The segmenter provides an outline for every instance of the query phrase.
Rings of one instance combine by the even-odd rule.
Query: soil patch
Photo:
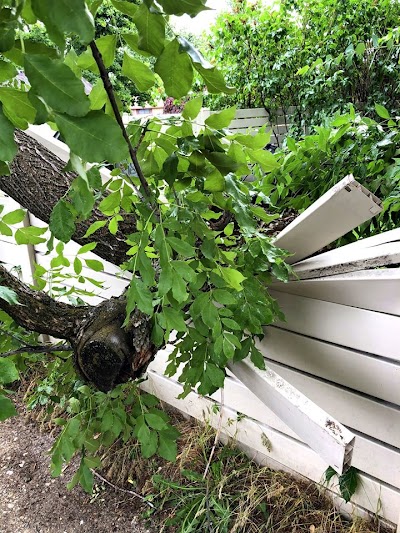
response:
[[[25,421],[23,417],[17,417],[0,423],[0,533],[63,533],[84,532],[109,533],[113,532],[152,533],[157,530],[142,525],[138,516],[145,509],[140,502],[130,495],[118,492],[110,487],[98,483],[93,496],[89,496],[79,486],[69,492],[65,485],[74,475],[74,464],[69,465],[59,478],[53,479],[50,474],[48,449],[52,446],[53,440],[49,435],[41,433],[36,425]]]

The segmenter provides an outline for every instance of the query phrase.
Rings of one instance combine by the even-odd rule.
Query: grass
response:
[[[116,484],[123,485],[128,481],[131,487],[151,500],[156,509],[152,514],[152,519],[157,521],[161,532],[191,533],[196,532],[231,533],[366,533],[385,532],[384,528],[375,521],[368,522],[357,518],[351,521],[339,514],[327,496],[323,488],[311,482],[299,480],[286,473],[260,466],[234,447],[234,443],[216,446],[210,467],[204,476],[214,446],[215,430],[175,415],[175,424],[181,432],[182,436],[179,442],[179,452],[175,464],[158,459],[143,460],[135,444],[125,445],[118,443],[106,451],[102,458],[106,476]]]

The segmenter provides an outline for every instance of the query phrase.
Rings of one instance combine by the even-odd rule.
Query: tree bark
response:
[[[65,163],[35,140],[23,132],[17,130],[15,138],[20,150],[12,163],[10,176],[0,176],[0,189],[45,223],[49,223],[51,212],[57,201],[66,194],[72,182],[77,176],[73,173],[64,171]],[[119,225],[119,232],[112,236],[106,227],[101,228],[87,239],[83,238],[88,228],[93,222],[108,219],[97,208],[88,220],[80,222],[76,225],[76,230],[73,236],[73,240],[82,245],[91,242],[97,242],[96,255],[118,266],[126,260],[126,253],[128,246],[125,242],[125,237],[136,230],[136,220],[133,214],[121,213],[124,219]]]
[[[12,305],[0,298],[0,307],[25,329],[67,340],[73,348],[75,365],[81,376],[102,391],[109,391],[117,384],[139,376],[144,372],[157,350],[151,341],[151,326],[149,318],[138,311],[133,313],[127,326],[123,326],[126,315],[126,303],[124,295],[103,302],[97,306],[74,306],[57,301],[40,291],[32,290],[0,265],[0,284],[8,287],[16,293],[20,305]],[[49,222],[52,209],[59,199],[65,195],[76,176],[70,172],[64,172],[65,163],[36,141],[21,131],[17,131],[16,135],[19,151],[11,166],[11,176],[0,176],[0,189],[45,223]],[[114,237],[104,227],[87,239],[82,238],[93,221],[108,220],[100,211],[95,210],[90,219],[77,224],[73,240],[82,245],[88,242],[97,242],[96,254],[118,266],[125,260],[128,247],[125,242],[125,237],[136,230],[136,221],[132,214],[122,213],[124,220],[119,226],[119,231]]]

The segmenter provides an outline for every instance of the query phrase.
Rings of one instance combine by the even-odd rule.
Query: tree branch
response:
[[[145,194],[149,201],[152,199],[152,194],[149,186],[141,168],[135,150],[132,145],[123,122],[115,97],[111,82],[104,64],[101,53],[93,40],[90,44],[93,56],[99,69],[100,74],[104,87],[109,99],[116,119],[125,140],[128,146],[130,155],[134,166]]]
[[[65,352],[72,351],[72,346],[64,344],[59,346],[51,345],[24,345],[17,349],[4,353],[0,353],[0,357],[8,357],[19,354],[24,353],[44,353],[48,354],[56,352]]]

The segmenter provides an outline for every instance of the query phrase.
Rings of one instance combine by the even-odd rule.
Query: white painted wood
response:
[[[263,117],[267,119],[268,115],[267,111],[263,108],[256,108],[250,109],[239,109],[237,110],[235,115],[235,119],[250,118],[256,118]]]
[[[229,130],[234,130],[237,128],[258,128],[266,124],[268,119],[264,118],[250,118],[236,119],[236,118],[230,123],[229,128]]]
[[[400,242],[396,241],[367,248],[357,248],[348,252],[344,251],[324,258],[324,254],[310,258],[293,265],[295,275],[300,279],[307,279],[323,277],[346,273],[356,271],[363,269],[370,269],[392,265],[396,265],[400,263]]]
[[[366,396],[360,395],[290,369],[273,362],[268,362],[266,366],[276,372],[313,401],[350,429],[354,429],[366,435],[379,440],[400,449],[400,408],[383,402],[376,401]]]
[[[292,470],[318,483],[322,481],[326,465],[312,450],[303,444],[259,423],[246,418],[236,421],[236,411],[223,406],[218,414],[213,411],[214,402],[191,392],[185,399],[178,401],[177,397],[182,391],[182,386],[149,370],[149,379],[141,385],[143,389],[156,395],[164,401],[182,411],[200,420],[205,420],[214,427],[218,427],[222,415],[222,434],[233,439],[239,446],[243,444],[250,447],[256,452],[263,455],[266,463],[272,467],[277,467]],[[396,522],[400,503],[400,492],[392,487],[381,484],[361,473],[361,486],[353,497],[353,503],[374,513],[380,509],[379,514],[392,522]],[[263,436],[267,437],[271,446],[269,452],[265,446]]]
[[[400,452],[391,448],[355,431],[356,437],[353,453],[352,464],[358,469],[388,484],[400,489]],[[296,440],[301,440],[295,432],[291,429],[266,405],[254,395],[252,391],[235,378],[228,369],[229,375],[226,379],[223,394],[225,405],[271,428]],[[149,370],[163,376],[167,365],[168,354],[172,351],[172,346],[167,349],[160,351],[153,362],[149,365]],[[217,391],[211,398],[219,402],[221,395],[221,391]],[[171,380],[176,382],[180,371]]]
[[[229,367],[232,373],[243,383],[266,405],[321,457],[340,474],[347,470],[351,465],[351,461],[354,444],[355,436],[330,415],[324,411],[277,374],[270,368],[264,371],[256,368],[247,359],[236,363],[230,363]]]
[[[291,264],[311,255],[374,216],[382,210],[380,201],[352,177],[348,176],[333,187],[284,229],[275,239],[276,245],[287,250],[293,254],[287,261]]]
[[[377,355],[395,360],[400,361],[399,335],[400,327],[400,317],[385,314],[304,297],[270,290],[271,295],[276,298],[286,318],[286,322],[276,323],[281,328],[359,351]]]
[[[268,359],[294,368],[315,376],[320,377],[346,387],[395,404],[400,406],[400,363],[395,363],[388,360],[370,356],[335,345],[320,341],[275,327],[267,327],[264,339],[259,343],[259,347]]]
[[[277,291],[340,304],[400,316],[400,268],[391,268],[389,269],[380,269],[359,271],[319,278],[297,281],[292,281],[287,283],[277,282],[270,286]]]

